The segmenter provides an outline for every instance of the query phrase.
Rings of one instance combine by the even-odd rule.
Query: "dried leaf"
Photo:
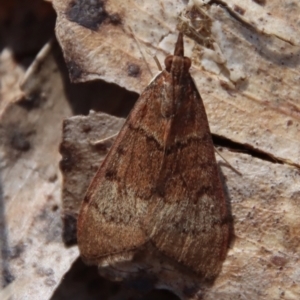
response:
[[[3,292],[2,296],[11,295],[10,299],[24,299],[28,297],[32,299],[48,299],[71,264],[79,256],[76,248],[66,249],[62,241],[61,202],[61,192],[62,180],[59,168],[60,156],[58,152],[58,148],[61,138],[61,125],[62,119],[71,115],[71,109],[64,95],[62,79],[52,51],[51,44],[47,44],[31,67],[23,85],[24,97],[19,101],[7,106],[2,115],[0,130],[1,150],[1,180],[2,184],[1,215],[2,224],[1,226],[2,282],[4,286],[12,282],[12,287],[8,286]]]
[[[148,65],[154,74],[157,68],[151,56],[156,54],[160,61],[170,52],[176,35],[175,29],[184,15],[188,26],[194,32],[193,41],[187,40],[187,56],[192,56],[193,62],[192,72],[205,104],[212,132],[250,148],[256,149],[284,162],[300,165],[299,133],[297,129],[299,125],[299,70],[299,45],[291,45],[300,40],[300,30],[295,27],[300,10],[300,6],[296,4],[284,4],[280,1],[269,1],[263,6],[253,2],[242,4],[237,1],[214,1],[203,8],[198,1],[192,1],[187,5],[182,1],[140,1],[125,3],[115,0],[97,2],[105,12],[105,17],[95,15],[95,23],[89,25],[84,22],[90,15],[75,15],[76,8],[85,3],[88,7],[88,1],[54,0],[53,3],[58,15],[56,31],[68,63],[71,78],[76,81],[84,81],[99,78],[116,83],[130,90],[140,92],[146,87],[151,76]],[[208,26],[209,38],[214,41],[215,49],[209,49],[196,38],[201,26]],[[225,8],[226,4],[237,16],[242,10],[241,21],[236,18]],[[211,22],[202,23],[203,9]]]

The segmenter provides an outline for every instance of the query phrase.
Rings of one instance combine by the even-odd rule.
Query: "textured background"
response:
[[[186,55],[192,57],[193,65],[191,71],[203,99],[216,145],[225,157],[242,175],[238,174],[218,158],[233,216],[235,237],[220,275],[204,299],[300,299],[300,233],[300,186],[299,182],[300,148],[299,138],[300,50],[300,4],[296,1],[216,1],[205,7],[200,7],[201,1],[92,1],[88,0],[16,1],[0,1],[0,81],[0,144],[1,166],[0,173],[0,234],[1,244],[0,261],[2,289],[0,299],[114,299],[138,297],[130,288],[106,281],[98,276],[95,268],[88,268],[79,261],[77,246],[66,248],[62,241],[62,189],[64,205],[72,203],[75,212],[92,172],[108,150],[109,143],[100,145],[93,155],[97,161],[91,161],[90,139],[108,137],[118,130],[117,124],[121,124],[140,93],[157,70],[153,55],[163,64],[164,57],[172,52],[177,33],[175,27],[180,27],[190,38],[185,39]],[[73,115],[88,114],[90,109],[103,112],[105,122],[95,123],[88,135],[79,130],[84,122],[91,122],[91,117],[75,117],[68,120],[68,132],[64,131],[64,143],[68,142],[68,155],[63,159],[64,185],[59,165],[61,158],[58,148],[62,140],[62,120]],[[88,162],[92,167],[88,176],[83,170],[88,166],[82,162]],[[171,295],[160,292],[161,299],[170,299]],[[76,161],[64,160],[75,154]],[[158,299],[158,295],[145,296]],[[60,45],[55,41],[55,32]]]

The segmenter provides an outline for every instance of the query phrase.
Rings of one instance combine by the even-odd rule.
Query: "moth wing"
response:
[[[126,252],[134,249],[145,243],[146,238],[145,233],[141,228],[139,220],[139,201],[135,198],[128,185],[128,176],[125,174],[131,162],[132,157],[136,156],[133,139],[134,132],[126,128],[124,137],[118,143],[114,145],[103,164],[98,171],[89,188],[81,208],[78,220],[78,230],[77,237],[81,255],[86,261],[93,262],[98,262],[102,258],[111,255]],[[127,155],[123,155],[126,151]]]
[[[167,136],[163,159],[163,163],[157,183],[153,211],[148,213],[154,216],[148,226],[149,233],[152,243],[163,253],[206,277],[213,277],[218,274],[227,251],[229,231],[226,202],[221,181],[219,175],[214,152],[214,148],[202,100],[191,77],[186,84],[188,91],[179,112],[174,118],[171,125],[165,135]]]
[[[153,213],[153,218],[148,227],[152,242],[157,249],[166,255],[189,267],[197,273],[206,277],[212,278],[218,274],[227,251],[228,241],[228,226],[226,218],[226,204],[222,189],[221,183],[217,180],[218,176],[216,166],[211,166],[203,165],[195,156],[193,161],[196,165],[191,165],[185,160],[178,161],[177,167],[183,171],[174,175],[168,174],[169,180],[165,182],[165,193],[163,199],[157,199],[157,206]],[[176,188],[176,194],[171,191]]]
[[[158,84],[159,76],[146,89],[140,97],[104,161],[89,187],[79,213],[77,231],[78,243],[82,257],[89,263],[96,263],[108,256],[132,251],[141,246],[149,240],[146,229],[149,218],[148,211],[148,200],[152,197],[153,186],[163,154],[161,150],[157,150],[157,143],[146,134],[144,126],[154,126],[157,118],[155,110],[149,109],[148,105],[161,105],[152,101],[153,94],[161,92]]]

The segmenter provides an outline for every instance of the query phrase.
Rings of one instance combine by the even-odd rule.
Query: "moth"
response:
[[[123,262],[143,261],[136,270],[159,273],[154,270],[158,265],[146,260],[149,256],[158,257],[159,264],[164,264],[172,269],[195,274],[200,278],[209,280],[215,278],[219,273],[228,248],[229,234],[228,210],[216,162],[213,143],[203,102],[190,74],[191,60],[184,56],[183,34],[179,33],[175,48],[174,55],[167,56],[165,60],[165,70],[158,74],[141,94],[114,143],[91,183],[82,204],[78,219],[78,243],[82,259],[89,264],[95,264],[101,267],[122,265]]]

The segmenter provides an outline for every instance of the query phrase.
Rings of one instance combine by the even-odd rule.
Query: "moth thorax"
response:
[[[169,72],[180,73],[184,73],[188,72],[188,71],[191,66],[191,61],[188,57],[184,57],[178,56],[170,55],[166,57],[165,62],[165,66],[167,71]]]

